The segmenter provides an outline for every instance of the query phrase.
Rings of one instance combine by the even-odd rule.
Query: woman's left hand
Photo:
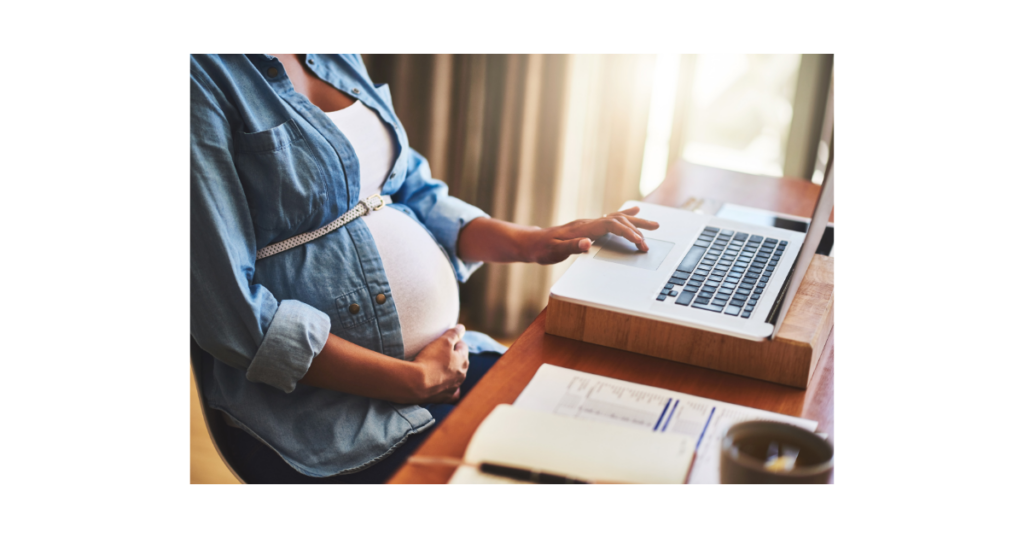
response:
[[[561,262],[571,255],[587,252],[596,239],[608,233],[619,235],[634,243],[642,253],[649,250],[642,233],[640,229],[653,230],[659,227],[659,223],[636,217],[639,212],[639,207],[632,207],[619,212],[613,213],[594,219],[581,219],[559,226],[537,230],[530,248],[529,261],[545,265]]]

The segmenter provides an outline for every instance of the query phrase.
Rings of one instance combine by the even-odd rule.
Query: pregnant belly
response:
[[[379,211],[368,214],[363,218],[373,237],[392,291],[392,295],[399,317],[406,358],[414,357],[427,345],[456,324],[459,312],[458,284],[447,256],[421,225],[393,207],[386,207]]]

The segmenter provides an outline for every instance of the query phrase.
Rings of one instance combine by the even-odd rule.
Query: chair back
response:
[[[194,339],[190,337],[190,348],[191,364],[205,425],[215,448],[218,454],[231,473],[242,483],[250,483],[246,478],[240,475],[230,458],[221,447],[225,442],[229,433],[228,428],[230,428],[221,412],[209,408],[204,392],[202,383],[203,375],[202,360],[203,355],[210,356],[202,350]],[[213,360],[211,356],[208,360]]]

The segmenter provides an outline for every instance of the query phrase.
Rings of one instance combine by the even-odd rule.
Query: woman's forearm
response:
[[[475,261],[499,263],[524,262],[533,262],[533,246],[538,235],[543,229],[536,227],[524,226],[491,218],[482,217],[475,219],[465,226],[460,232],[457,247],[459,257],[468,261]]]
[[[330,333],[327,343],[322,350],[313,360],[306,374],[299,382],[306,385],[400,403],[412,403],[422,396],[416,393],[416,389],[421,383],[422,370],[417,364],[396,359],[359,346]]]
[[[659,227],[658,223],[637,217],[640,208],[633,207],[594,219],[579,219],[566,224],[547,228],[529,227],[485,217],[475,219],[461,229],[457,244],[457,253],[462,260],[489,262],[524,262],[550,264],[561,262],[572,255],[588,252],[594,241],[608,233],[618,235],[634,243],[639,252],[649,251],[641,229],[653,230]]]

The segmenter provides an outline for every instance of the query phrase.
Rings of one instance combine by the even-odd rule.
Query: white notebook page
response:
[[[713,400],[554,366],[544,363],[514,403],[515,407],[594,421],[614,423],[651,432],[689,435],[697,440],[696,456],[688,483],[719,483],[719,467],[721,439],[733,423],[749,420],[764,420],[788,423],[814,432],[818,422]]]
[[[551,473],[585,480],[633,483],[683,483],[693,458],[695,441],[691,436],[662,434],[613,424],[587,421],[501,404],[493,411],[476,430],[467,449],[464,460],[473,464],[485,462]],[[481,473],[476,468],[463,466],[456,471],[449,483],[514,483],[518,481]]]

